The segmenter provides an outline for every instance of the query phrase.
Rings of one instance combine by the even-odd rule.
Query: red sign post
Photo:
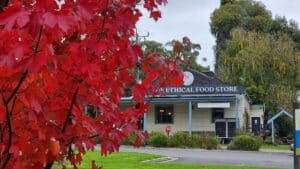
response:
[[[167,126],[166,125],[165,130],[167,134],[168,137],[171,131],[171,126]]]

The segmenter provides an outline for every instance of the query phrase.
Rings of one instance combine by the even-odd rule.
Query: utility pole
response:
[[[146,35],[139,35],[138,32],[137,27],[135,30],[135,43],[139,45],[139,42],[140,38],[144,38],[143,39],[145,42],[147,37],[148,38],[150,35],[148,31]],[[140,83],[140,74],[141,62],[139,59],[136,64],[137,69],[136,80],[137,83]]]
[[[139,57],[137,62],[136,65],[136,82],[137,84],[141,83],[140,79],[140,75],[141,63],[140,57]],[[147,115],[145,112],[143,116],[141,119],[142,121],[139,120],[138,125],[143,124],[142,126],[143,130],[143,131],[147,131]],[[144,39],[144,42],[148,36],[149,38],[149,32],[147,32],[147,34],[143,36],[139,35],[136,27],[135,34],[135,42],[138,46],[139,44],[139,39],[142,38]],[[140,104],[135,105],[137,106]]]

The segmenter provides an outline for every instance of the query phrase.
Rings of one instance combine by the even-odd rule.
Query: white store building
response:
[[[171,126],[171,133],[178,131],[182,131],[190,133],[214,134],[221,138],[230,138],[234,137],[237,130],[246,129],[256,135],[260,134],[260,131],[263,125],[263,115],[264,113],[263,106],[259,105],[251,105],[243,87],[226,83],[216,78],[213,72],[201,72],[191,69],[186,69],[184,72],[184,84],[180,87],[169,87],[160,89],[166,94],[164,96],[160,96],[148,98],[146,100],[150,101],[150,107],[147,113],[145,113],[139,124],[139,128],[148,132],[155,131],[160,131],[164,132],[167,126]],[[130,104],[131,100],[130,98],[122,98],[123,105]]]

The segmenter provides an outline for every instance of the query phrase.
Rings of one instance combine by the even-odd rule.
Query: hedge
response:
[[[149,138],[149,145],[156,147],[170,147],[189,148],[200,148],[213,149],[217,149],[219,144],[219,140],[217,137],[213,136],[201,137],[200,135],[194,134],[191,136],[184,132],[177,132],[172,135],[169,137],[166,136],[165,133],[161,132],[151,132]]]
[[[258,151],[262,145],[263,143],[263,139],[260,137],[253,137],[249,135],[240,135],[236,137],[235,137],[232,142],[228,145],[228,149],[231,150],[237,150],[254,151]]]
[[[150,145],[154,147],[167,147],[168,143],[168,137],[163,133],[158,132],[154,132],[150,134],[149,142],[149,146]]]

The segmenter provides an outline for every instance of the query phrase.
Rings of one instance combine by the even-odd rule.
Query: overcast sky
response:
[[[138,27],[138,31],[140,35],[147,35],[148,31],[150,35],[147,40],[154,40],[163,43],[165,43],[173,39],[180,39],[185,36],[188,36],[192,42],[200,44],[202,48],[198,57],[197,62],[205,66],[210,66],[210,69],[213,70],[215,62],[213,47],[215,44],[215,39],[210,32],[209,21],[210,23],[210,16],[214,9],[218,8],[220,3],[219,0],[168,0],[167,6],[161,8],[162,12],[162,19],[156,22],[148,18],[149,16],[147,13],[139,22]],[[285,16],[288,20],[292,19],[300,23],[300,14],[299,10],[300,4],[300,0],[258,0],[265,4],[266,8],[272,12],[273,16]],[[203,58],[208,58],[205,62]]]

